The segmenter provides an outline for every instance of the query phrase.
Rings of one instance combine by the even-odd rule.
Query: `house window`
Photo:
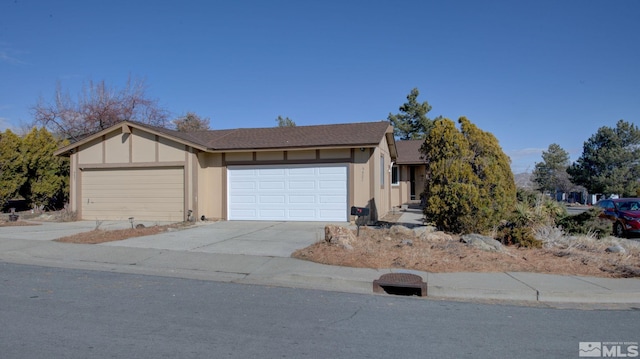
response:
[[[396,186],[399,185],[399,170],[397,166],[392,166],[391,173],[391,184]]]
[[[384,156],[381,155],[380,158],[380,182],[381,188],[384,188],[385,180],[385,169],[384,160]]]

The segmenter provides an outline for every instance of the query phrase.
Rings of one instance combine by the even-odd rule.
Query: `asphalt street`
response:
[[[0,263],[0,320],[3,324],[0,333],[0,351],[2,358],[303,358],[387,358],[391,357],[448,358],[578,358],[579,342],[638,342],[640,338],[640,308],[625,310],[597,310],[555,309],[542,306],[521,306],[469,303],[395,296],[380,296],[228,283],[156,276]]]

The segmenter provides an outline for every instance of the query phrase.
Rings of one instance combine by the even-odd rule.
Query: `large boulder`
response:
[[[491,237],[483,236],[479,234],[467,234],[462,236],[461,237],[460,242],[464,243],[468,246],[476,248],[482,250],[492,252],[504,252],[505,250],[503,244]]]
[[[413,230],[409,228],[402,225],[394,225],[389,229],[389,233],[392,235],[398,235],[407,237],[411,238],[415,236],[415,234]]]
[[[442,231],[425,231],[420,234],[418,238],[422,241],[430,241],[434,242],[441,241],[449,241],[453,240],[453,236],[449,234]]]
[[[325,241],[330,244],[339,246],[349,250],[353,249],[352,244],[355,242],[356,238],[352,231],[347,228],[339,226],[333,225],[325,225]]]
[[[419,226],[413,228],[413,231],[416,237],[418,237],[422,236],[423,233],[427,232],[431,233],[432,232],[436,232],[437,230],[437,228],[432,226]]]

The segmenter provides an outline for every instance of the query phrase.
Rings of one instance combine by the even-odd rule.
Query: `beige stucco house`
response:
[[[396,160],[392,169],[392,206],[398,207],[408,203],[420,203],[420,196],[424,189],[425,185],[425,174],[426,168],[425,161],[421,156],[420,149],[425,140],[404,140],[396,142],[397,156]]]
[[[378,122],[309,126],[219,130],[184,133],[134,122],[125,121],[58,150],[55,154],[70,157],[70,207],[83,220],[121,220],[133,217],[137,220],[172,221],[207,219],[284,221],[352,221],[350,206],[370,207],[372,220],[376,220],[407,199],[413,198],[411,183],[419,186],[420,172],[398,156],[392,128],[388,122]],[[400,177],[394,167],[401,162]]]

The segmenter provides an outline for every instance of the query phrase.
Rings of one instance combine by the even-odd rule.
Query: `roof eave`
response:
[[[390,153],[390,157],[395,160],[398,156],[396,144],[392,126],[389,126],[389,127],[385,133],[385,135]]]
[[[329,149],[340,149],[363,148],[373,148],[379,145],[377,144],[372,144],[369,143],[365,144],[357,144],[335,145],[327,145],[305,146],[280,146],[272,147],[250,148],[207,148],[205,152],[214,153],[244,152],[251,151],[259,152],[268,151],[283,151],[294,150],[299,151],[306,150]]]

